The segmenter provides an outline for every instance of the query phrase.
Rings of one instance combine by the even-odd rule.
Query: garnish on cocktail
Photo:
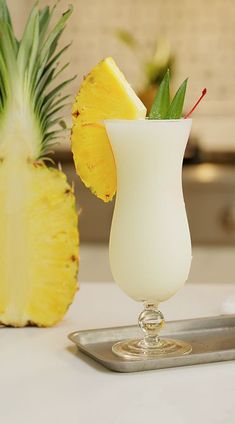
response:
[[[170,73],[169,69],[168,69],[161,83],[156,95],[149,114],[149,119],[181,119],[182,115],[188,79],[184,80],[174,96],[172,102],[170,99]],[[186,120],[191,115],[207,92],[206,88],[204,88],[200,97],[196,103],[190,111],[185,117]]]
[[[73,123],[71,137],[73,155],[77,172],[84,184],[99,198],[106,202],[111,201],[116,192],[116,168],[111,147],[102,121],[106,119],[125,119],[134,120],[146,118],[146,109],[144,105],[137,96],[112,58],[108,57],[97,65],[85,78],[81,85],[72,109]],[[172,101],[170,99],[170,73],[168,69],[162,81],[155,98],[148,119],[181,119],[187,84],[187,79],[181,84]],[[190,115],[198,103],[195,106],[190,112]],[[204,96],[207,91],[204,89]]]
[[[112,58],[108,57],[97,65],[86,77],[82,83],[74,104],[72,112],[73,122],[71,140],[74,159],[77,172],[84,183],[94,194],[105,202],[111,201],[116,191],[116,170],[112,150],[102,121],[105,119],[138,119],[145,118],[146,114],[146,108],[130,86]]]

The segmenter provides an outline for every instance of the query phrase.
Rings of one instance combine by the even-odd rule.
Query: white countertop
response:
[[[235,422],[235,362],[230,362],[128,374],[113,373],[77,351],[76,347],[67,339],[67,334],[75,330],[131,324],[135,324],[142,305],[136,303],[125,296],[117,286],[112,283],[84,283],[64,321],[55,327],[48,329],[27,328],[23,329],[0,328],[0,424],[7,424],[128,424],[158,423],[191,424],[231,424]],[[209,284],[188,284],[173,298],[161,306],[167,320],[221,314],[221,302],[235,291],[234,285],[224,284],[219,285]]]

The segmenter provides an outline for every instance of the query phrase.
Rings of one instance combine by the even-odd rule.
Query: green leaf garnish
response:
[[[152,105],[149,115],[149,119],[181,119],[182,113],[186,91],[188,78],[183,82],[176,93],[171,103],[170,102],[170,73],[168,69],[160,85]]]
[[[152,106],[149,115],[149,119],[166,119],[170,105],[170,92],[169,88],[170,78],[170,74],[169,69],[168,69],[161,83],[156,95]]]
[[[170,106],[169,110],[167,114],[167,119],[180,119],[182,115],[182,113],[184,102],[187,85],[188,79],[186,79],[181,85],[175,95]]]

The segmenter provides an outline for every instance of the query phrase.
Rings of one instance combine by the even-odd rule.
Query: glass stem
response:
[[[145,308],[139,316],[138,322],[141,329],[144,334],[144,337],[141,343],[143,347],[154,348],[161,345],[161,341],[159,337],[159,333],[163,327],[165,323],[164,317],[158,308],[158,304],[155,303],[145,302]]]

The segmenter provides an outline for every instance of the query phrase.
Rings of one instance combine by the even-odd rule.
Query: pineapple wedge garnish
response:
[[[39,11],[37,4],[32,8],[21,42],[16,39],[5,0],[0,0],[0,180],[0,323],[17,327],[28,325],[49,326],[56,323],[62,318],[72,301],[77,288],[78,246],[77,213],[75,209],[75,199],[72,188],[68,183],[64,174],[60,171],[46,166],[44,159],[54,139],[59,136],[54,126],[59,119],[57,113],[64,105],[64,98],[60,97],[61,91],[68,81],[55,86],[54,81],[58,68],[57,62],[64,49],[56,52],[58,40],[71,13],[71,8],[64,14],[54,28],[49,30],[53,9],[46,7]]]
[[[87,76],[83,81],[72,109],[73,123],[71,137],[72,149],[77,173],[85,184],[94,194],[105,202],[111,201],[116,191],[116,170],[115,163],[110,143],[103,124],[101,120],[108,119],[144,119],[146,115],[146,108],[137,96],[112,58],[108,57],[97,65]]]

